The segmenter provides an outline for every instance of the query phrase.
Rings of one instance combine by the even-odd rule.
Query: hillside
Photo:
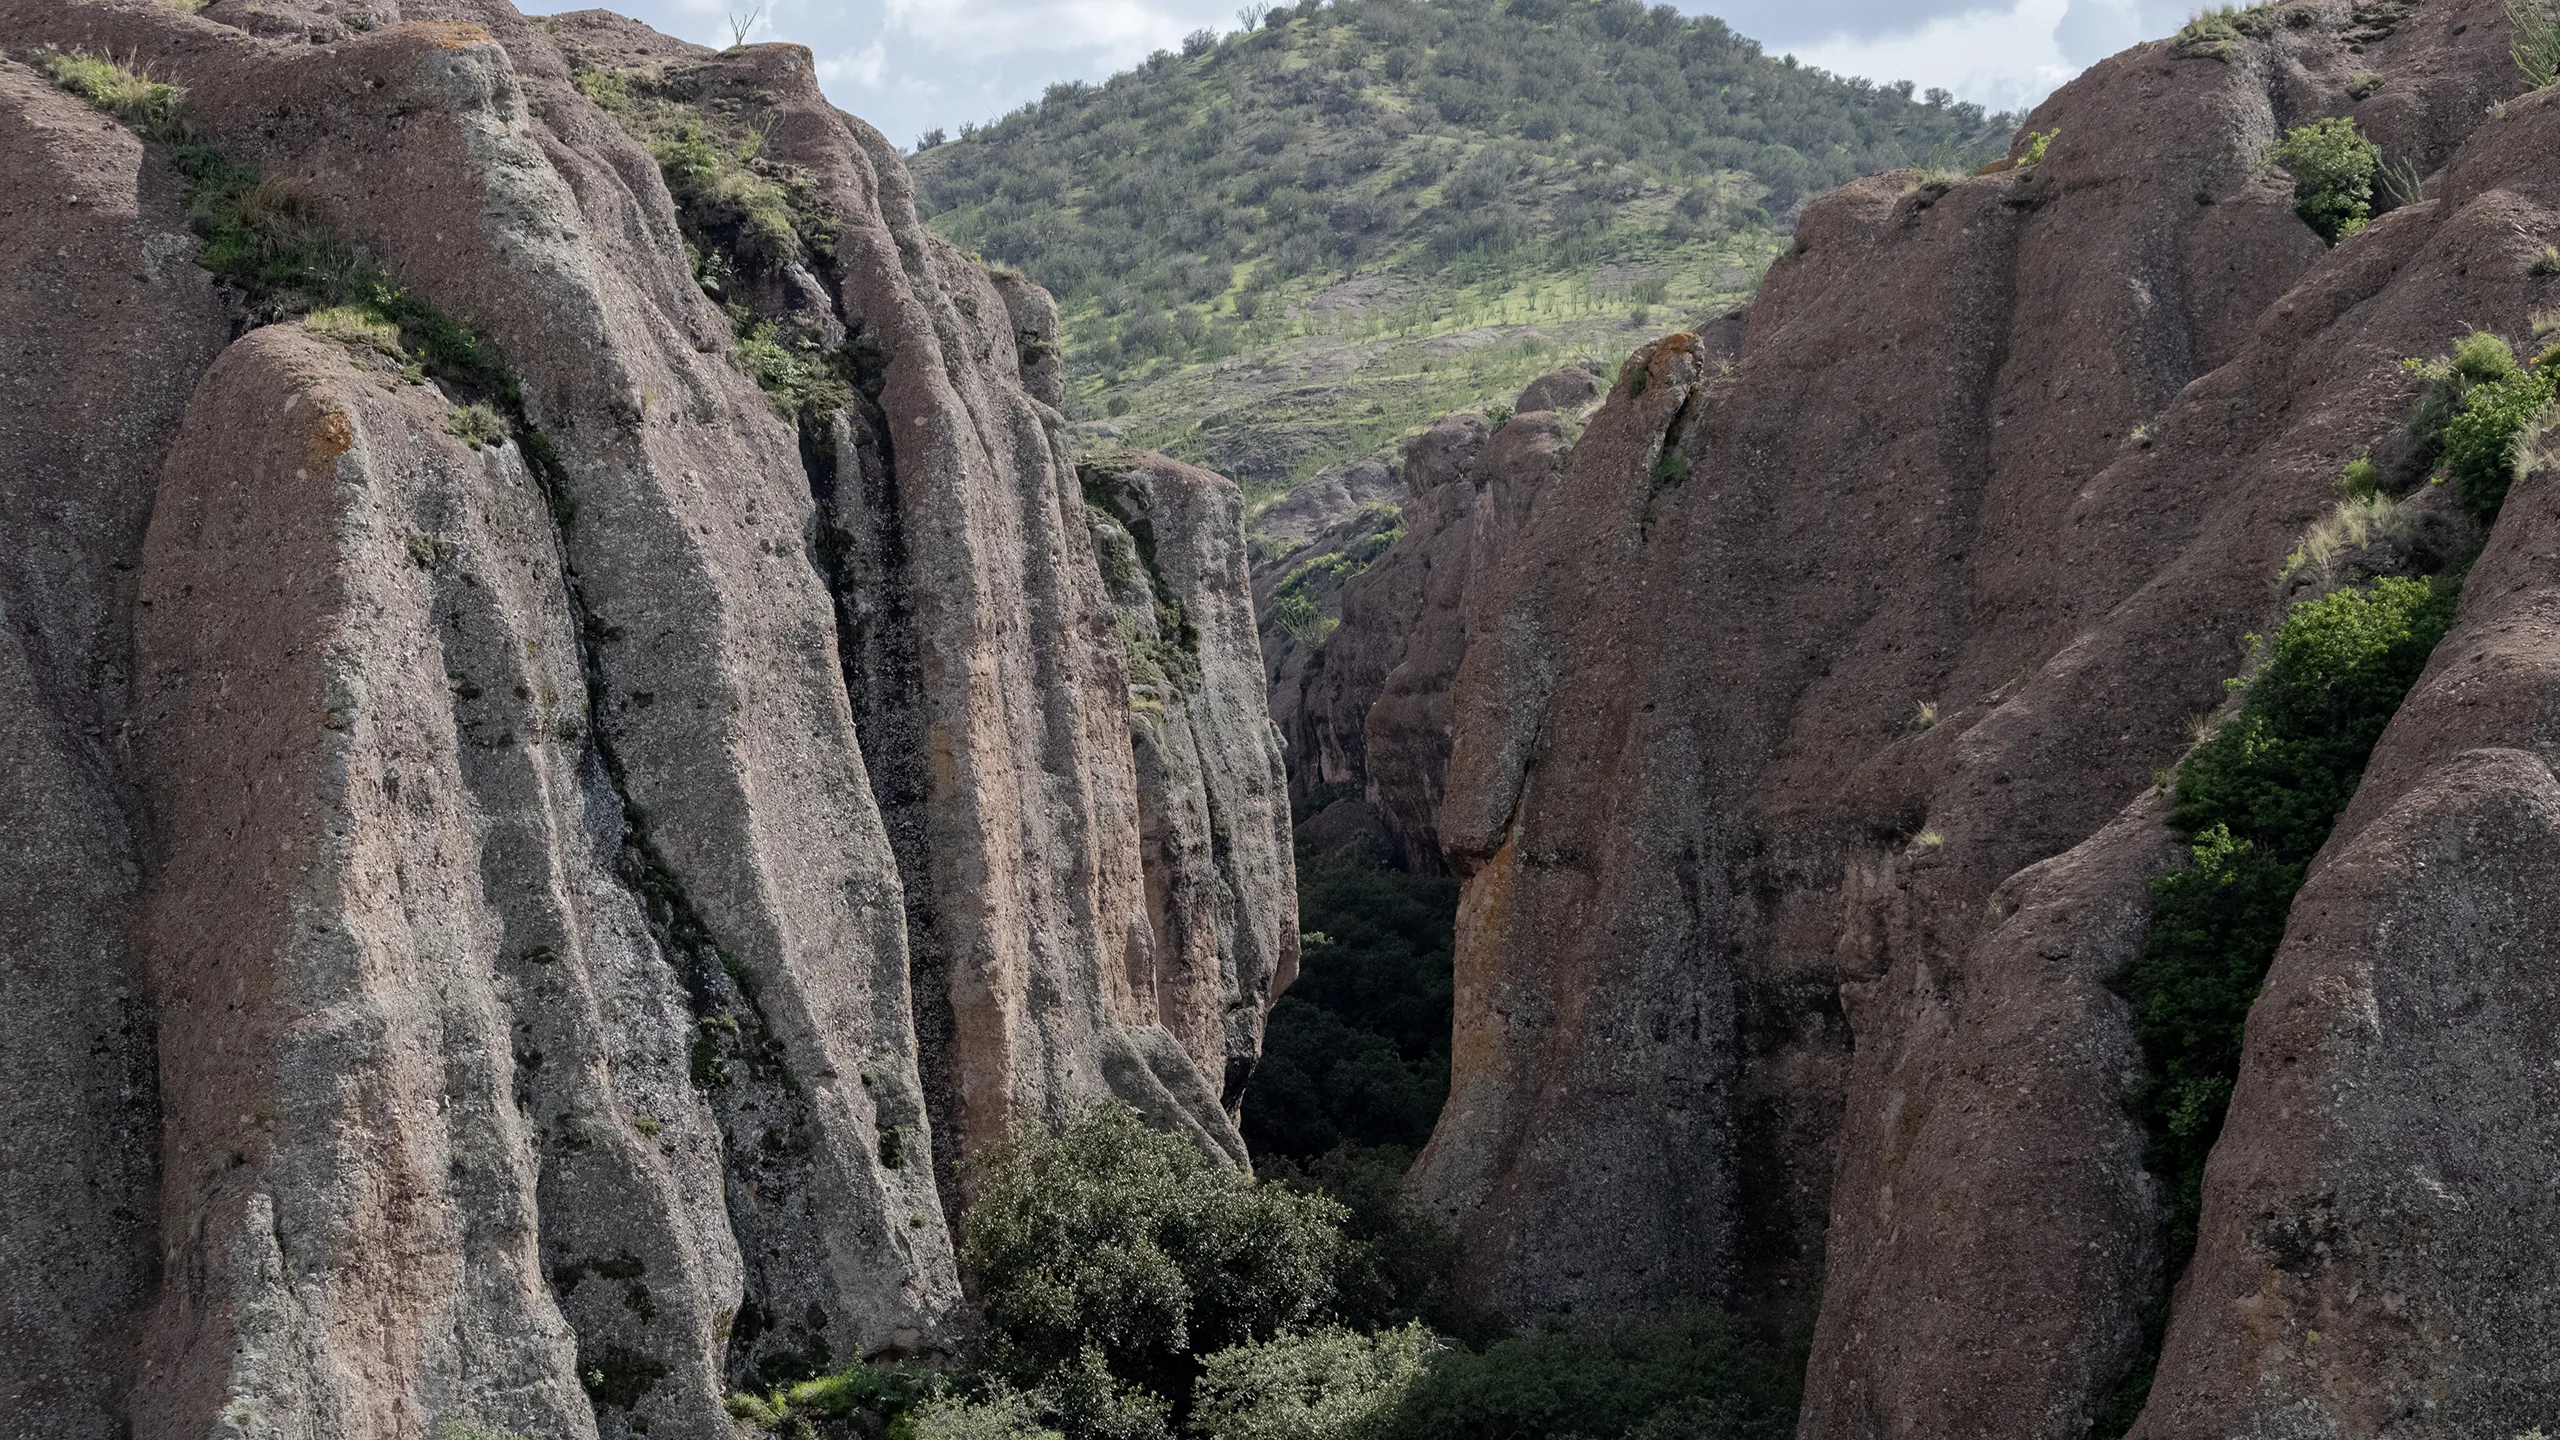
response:
[[[1222,39],[1204,32],[1101,85],[1055,85],[1041,101],[949,140],[928,134],[911,160],[921,208],[941,234],[1050,288],[1063,309],[1071,376],[1069,417],[1113,422],[1105,433],[1211,466],[1264,495],[1411,432],[1449,411],[1501,402],[1565,358],[1614,361],[1641,340],[1730,307],[1752,290],[1804,197],[1880,168],[1985,160],[2007,141],[2012,123],[1938,93],[1837,78],[1770,56],[1720,23],[1621,0],[1307,0]]]

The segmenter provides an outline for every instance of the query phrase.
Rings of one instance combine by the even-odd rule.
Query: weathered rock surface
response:
[[[1297,930],[1233,488],[1186,472],[1155,486],[1152,515],[1199,638],[1182,765],[1142,778],[1125,646],[1054,399],[1054,311],[1029,286],[990,277],[920,227],[893,149],[819,98],[807,52],[770,46],[716,56],[593,12],[537,28],[499,0],[243,7],[7,0],[0,48],[108,51],[186,86],[185,118],[421,298],[488,337],[520,383],[525,424],[509,442],[461,439],[452,397],[375,352],[284,324],[247,331],[195,266],[165,155],[14,60],[1,60],[0,502],[19,544],[0,563],[12,833],[0,856],[29,902],[6,914],[7,1257],[22,1280],[0,1304],[0,1400],[37,1435],[427,1434],[448,1419],[536,1435],[728,1436],[720,1397],[764,1366],[948,1345],[959,1300],[947,1221],[965,1148],[1114,1093],[1240,1159],[1222,1088],[1250,1059]],[[656,162],[573,85],[573,69],[613,67],[761,124],[833,243],[765,288],[858,351],[856,400],[794,427],[730,358],[731,324],[697,287]]]
[[[2548,462],[2518,483],[2466,585],[2460,619],[2385,734],[2353,802],[2295,903],[2285,945],[2251,1014],[2243,1072],[2209,1169],[2199,1255],[2183,1287],[2143,1435],[2510,1434],[2542,1426],[2560,1383],[2560,1255],[2548,1241],[2560,1219],[2548,1181],[2560,1136],[2552,1118],[2560,1092],[2560,723],[2560,467]],[[2560,180],[2548,161],[2560,139],[2560,95],[2518,102],[2469,144],[2429,206],[2438,236],[2401,226],[2408,266],[2441,285],[2479,251],[2427,256],[2425,239],[2494,244],[2494,223],[2523,210],[2547,233],[2560,216]]]
[[[1865,180],[1813,205],[1750,312],[1738,366],[1703,337],[1673,336],[1633,358],[1470,611],[1439,844],[1465,880],[1452,1098],[1408,1193],[1462,1233],[1466,1284],[1515,1314],[1727,1303],[1775,1328],[1817,1317],[1803,1436],[2079,1436],[2134,1358],[2165,1277],[2161,1211],[2124,1098],[2142,1063],[2107,977],[2143,942],[2147,880],[2175,856],[2150,790],[2284,602],[2273,576],[2348,462],[2399,431],[2412,393],[2400,359],[2441,353],[2475,324],[2521,337],[2552,296],[2528,265],[2560,225],[2551,94],[2520,99],[2498,5],[2447,0],[2424,6],[2284,5],[2229,47],[2148,45],[2105,63],[2046,103],[2028,128],[2059,133],[2043,163],[1927,190],[1907,174]],[[2209,1181],[2208,1239],[2183,1284],[2145,1435],[2514,1432],[2553,1361],[2536,1175],[2550,1168],[2533,1028],[2553,1002],[2545,905],[2551,578],[2532,491],[2518,490],[2449,639],[2295,912],[2292,937],[2252,1023],[2249,1070]],[[2264,156],[2283,129],[2342,112],[2430,178],[2425,197],[2325,253]],[[1363,734],[1372,786],[1383,766],[1374,711]],[[2422,1374],[2450,1431],[2421,1427]]]
[[[1220,1079],[1225,1107],[1234,1114],[1261,1050],[1263,1012],[1296,975],[1301,940],[1293,922],[1295,878],[1285,774],[1274,728],[1265,717],[1262,668],[1243,536],[1241,491],[1226,479],[1155,453],[1091,457],[1080,466],[1083,488],[1095,508],[1095,540],[1131,658],[1130,714],[1139,781],[1148,912],[1156,944],[1151,990],[1161,1024],[1181,1041],[1202,1074]]]
[[[1264,569],[1265,615],[1277,614],[1274,598],[1288,575],[1316,564],[1346,567],[1331,608],[1340,625],[1311,645],[1270,621],[1264,633],[1274,715],[1288,744],[1293,793],[1303,803],[1327,796],[1356,796],[1387,830],[1390,853],[1419,874],[1444,873],[1436,825],[1450,736],[1449,690],[1469,640],[1470,598],[1492,577],[1540,491],[1561,472],[1573,429],[1599,390],[1589,371],[1570,366],[1531,383],[1501,426],[1472,411],[1450,415],[1408,445],[1401,465],[1404,487],[1391,543],[1369,556],[1379,531],[1355,519],[1339,521],[1306,549]]]
[[[160,463],[198,376],[230,338],[228,316],[192,256],[175,174],[128,131],[24,67],[0,61],[0,403],[0,678],[0,813],[8,816],[0,874],[0,1121],[10,1139],[0,1178],[0,1261],[18,1280],[0,1291],[0,1413],[36,1440],[107,1435],[121,1409],[140,1314],[155,1275],[158,1117],[150,998],[129,930],[142,878],[144,828],[123,747],[132,683],[133,580]]]

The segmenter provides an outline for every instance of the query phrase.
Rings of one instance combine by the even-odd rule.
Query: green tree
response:
[[[1709,1311],[1690,1311],[1656,1319],[1579,1324],[1497,1342],[1478,1352],[1442,1352],[1379,1427],[1380,1440],[1523,1440],[1527,1437],[1582,1437],[1586,1440],[1786,1440],[1794,1435],[1802,1389],[1803,1357],[1799,1349],[1774,1350],[1757,1342],[1732,1318]]]
[[[2283,938],[2292,902],[2312,860],[2351,801],[2373,748],[2452,620],[2459,587],[2449,579],[2390,578],[2364,590],[2343,590],[2297,603],[2279,630],[2262,669],[2248,682],[2240,713],[2180,766],[2171,823],[2193,839],[2189,864],[2153,882],[2151,930],[2143,951],[2113,981],[2132,1006],[2134,1032],[2148,1060],[2148,1075],[2133,1099],[2152,1137],[2145,1162],[2172,1192],[2172,1259],[2181,1264],[2195,1246],[2203,1170],[2238,1076],[2244,1023]]]
[[[1447,1345],[1418,1322],[1370,1334],[1332,1327],[1229,1348],[1206,1357],[1188,1429],[1201,1440],[1354,1440],[1377,1433],[1385,1417],[1397,1407]]]
[[[1152,1130],[1128,1107],[1113,1101],[1087,1112],[1058,1134],[1025,1124],[975,1162],[960,1259],[964,1277],[988,1320],[990,1366],[1000,1377],[1025,1388],[1048,1386],[1070,1440],[1141,1433],[1149,1427],[1129,1412],[1187,1400],[1198,1354],[1271,1337],[1320,1317],[1333,1300],[1345,1253],[1342,1206],[1320,1195],[1297,1193],[1212,1163],[1185,1139]]]
[[[2296,180],[2296,213],[2331,245],[2359,232],[2370,222],[2375,182],[2382,168],[2381,147],[2363,136],[2351,119],[2333,116],[2290,131],[2275,152],[2274,160]]]
[[[1300,978],[1274,1009],[1266,1033],[1265,1053],[1244,1100],[1244,1133],[1258,1154],[1310,1160],[1344,1143],[1419,1148],[1429,1137],[1448,1090],[1457,883],[1445,877],[1424,877],[1361,859],[1302,853],[1299,859],[1300,924],[1307,933]]]

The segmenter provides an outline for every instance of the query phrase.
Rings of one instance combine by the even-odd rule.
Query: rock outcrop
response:
[[[2042,159],[1946,185],[1907,172],[1865,180],[1812,205],[1750,312],[1738,365],[1683,335],[1637,353],[1471,608],[1438,841],[1463,877],[1452,1098],[1408,1193],[1459,1230],[1472,1292],[1519,1315],[1725,1303],[1769,1326],[1816,1322],[1802,1436],[2079,1436],[2139,1361],[2148,1310],[2170,1299],[2164,1209],[2126,1100],[2144,1062],[2110,978],[2144,943],[2149,879],[2178,859],[2155,789],[2285,601],[2275,576],[2351,459],[2387,448],[2410,412],[2404,357],[2441,354],[2474,325],[2521,337],[2555,297],[2533,260],[2560,230],[2559,93],[2520,96],[2501,7],[2485,0],[2355,7],[2302,0],[2106,61],[2037,110]],[[2554,943],[2548,896],[2554,632],[2547,474],[2511,499],[2446,641],[2305,888],[2263,999],[2140,1435],[2518,1433],[2560,1358],[2547,1317],[2545,1071]],[[2285,129],[2344,113],[2427,183],[2363,235],[2325,251],[2266,154]],[[1374,710],[1364,733],[1372,787],[1383,762]]]
[[[595,11],[536,25],[499,0],[231,5],[0,2],[0,257],[0,499],[18,543],[0,561],[14,903],[6,915],[8,1146],[0,1402],[35,1435],[430,1434],[447,1420],[537,1435],[728,1436],[728,1389],[860,1355],[947,1347],[959,1318],[950,1229],[967,1151],[1114,1094],[1240,1160],[1229,1103],[1297,934],[1276,747],[1261,711],[1238,499],[1215,477],[1165,472],[1137,512],[1196,632],[1153,638],[1203,677],[1178,708],[1184,747],[1131,701],[1134,663],[1058,413],[1054,309],[1028,284],[987,274],[920,226],[893,148],[821,100],[807,51],[772,45],[714,55]],[[65,93],[32,66],[51,50],[112,57],[178,85],[188,138],[260,171],[255,221],[343,244],[503,365],[503,382],[421,361],[379,320],[294,324],[291,296],[242,308],[198,269],[169,147]],[[717,237],[677,210],[633,115],[751,116],[802,242],[794,259],[738,255],[730,315],[704,293]],[[765,329],[804,338],[826,384],[772,398],[731,354]],[[586,90],[667,108],[607,113]]]
[[[198,377],[230,340],[230,319],[192,255],[175,173],[131,132],[26,68],[0,63],[0,306],[0,526],[10,536],[0,566],[0,809],[10,817],[0,859],[0,1085],[10,1148],[0,1171],[0,1261],[23,1280],[0,1291],[0,1407],[40,1440],[108,1435],[122,1409],[140,1314],[156,1276],[158,1103],[151,999],[133,932],[147,834],[122,735],[131,700],[134,578],[160,467]]]
[[[1571,366],[1533,382],[1498,426],[1478,412],[1452,413],[1407,446],[1402,461],[1403,493],[1388,529],[1356,514],[1337,521],[1306,547],[1263,569],[1264,613],[1278,618],[1290,593],[1329,597],[1332,625],[1317,636],[1292,633],[1275,618],[1266,623],[1264,640],[1274,716],[1288,745],[1293,792],[1299,803],[1352,806],[1382,828],[1389,853],[1418,874],[1444,873],[1436,825],[1451,730],[1449,691],[1470,638],[1471,600],[1495,574],[1540,491],[1561,472],[1573,432],[1599,389],[1589,370]]]
[[[1265,707],[1263,676],[1242,527],[1243,496],[1231,480],[1143,451],[1090,457],[1079,466],[1098,549],[1130,656],[1130,703],[1140,794],[1148,913],[1155,941],[1152,989],[1161,1025],[1182,1042],[1200,1073],[1220,1079],[1224,1106],[1234,1114],[1260,1054],[1263,1014],[1296,975],[1299,953],[1286,775]]]

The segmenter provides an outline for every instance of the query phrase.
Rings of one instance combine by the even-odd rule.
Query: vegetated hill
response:
[[[1633,344],[1734,303],[1754,286],[1803,197],[1880,168],[1989,159],[2012,125],[1939,92],[1846,79],[1769,56],[1719,21],[1621,0],[1306,0],[1223,40],[1205,31],[1099,86],[1074,83],[952,142],[928,133],[912,161],[921,206],[944,235],[1049,287],[1064,307],[1074,418],[1118,417],[1125,438],[1213,466],[1265,494],[1459,409],[1501,401],[1572,353],[1613,361]]]

